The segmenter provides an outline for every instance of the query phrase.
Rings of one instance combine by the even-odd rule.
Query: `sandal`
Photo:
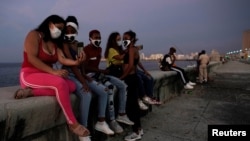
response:
[[[18,89],[15,93],[14,99],[15,98],[16,99],[20,99],[30,97],[32,94],[32,89],[27,87],[27,88],[22,89],[24,88],[22,88]]]
[[[152,102],[153,101],[155,105],[161,105],[163,103],[155,98],[152,98]]]
[[[83,126],[79,124],[78,123],[77,127],[73,128],[73,127],[69,125],[70,130],[77,135],[83,137],[85,137],[89,136],[90,133],[88,129],[87,129]]]

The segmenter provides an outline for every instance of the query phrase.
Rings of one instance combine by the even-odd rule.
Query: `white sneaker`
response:
[[[91,141],[90,136],[82,137],[79,136],[79,141]]]
[[[95,129],[98,131],[102,132],[108,135],[113,135],[114,133],[109,127],[107,123],[105,121],[101,122],[98,121],[95,125]]]
[[[134,132],[133,133],[125,137],[125,141],[135,141],[141,139],[141,135]]]
[[[192,86],[187,83],[184,87],[186,89],[193,89],[193,86]]]
[[[134,122],[131,121],[127,116],[128,115],[124,115],[122,116],[118,115],[116,119],[116,121],[129,125],[134,125]]]
[[[147,110],[148,108],[149,107],[145,105],[142,101],[143,100],[138,100],[138,103],[141,110]]]
[[[146,96],[143,97],[143,102],[144,102],[151,105],[155,104],[154,100],[153,102],[152,99],[150,97]]]
[[[112,120],[110,123],[110,128],[116,133],[122,133],[123,132],[123,128],[115,121],[117,120]]]
[[[195,86],[197,84],[190,81],[187,83],[192,86]]]
[[[139,133],[142,137],[144,134],[144,133],[143,129],[141,129],[140,128]]]

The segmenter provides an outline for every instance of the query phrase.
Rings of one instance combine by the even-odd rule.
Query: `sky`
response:
[[[143,48],[142,52],[147,56],[151,54],[160,53],[164,54],[168,52],[169,48],[173,46],[177,48],[177,53],[188,54],[192,52],[199,52],[205,49],[208,53],[214,49],[223,54],[234,50],[238,50],[242,48],[242,36],[244,31],[250,28],[250,0],[87,0],[17,0],[1,0],[0,9],[0,62],[22,62],[23,58],[23,48],[24,40],[28,32],[40,25],[43,20],[52,14],[56,14],[65,18],[70,15],[76,16],[79,23],[79,33],[77,37],[77,41],[83,41],[85,45],[89,43],[88,34],[90,30],[97,29],[101,32],[102,40],[101,46],[105,51],[107,38],[111,33],[116,31],[122,34],[130,29],[136,32],[138,40],[137,44],[143,44]]]

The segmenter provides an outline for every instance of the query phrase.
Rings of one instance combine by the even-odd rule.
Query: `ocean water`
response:
[[[0,87],[4,87],[11,86],[19,85],[19,72],[21,67],[21,63],[0,63]],[[159,70],[159,66],[158,61],[142,61],[142,63],[144,66],[148,71],[153,70]],[[176,61],[176,64],[179,66],[184,68],[184,67],[196,65],[196,62],[194,61]],[[103,69],[106,67],[106,62],[101,62],[99,67]]]

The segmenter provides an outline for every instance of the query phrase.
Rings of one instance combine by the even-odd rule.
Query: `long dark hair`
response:
[[[52,15],[48,17],[35,29],[35,30],[39,32],[42,32],[44,36],[43,39],[45,42],[50,41],[54,42],[59,48],[62,48],[63,39],[65,31],[65,28],[63,29],[61,34],[59,38],[55,39],[52,38],[50,32],[49,27],[49,23],[51,23],[51,22],[55,24],[59,23],[63,23],[65,27],[66,23],[65,25],[65,20],[61,17],[57,15]]]
[[[118,46],[116,40],[117,36],[121,35],[117,32],[114,32],[110,34],[108,39],[104,55],[106,59],[107,58],[108,58],[109,49],[112,48],[116,49],[119,53],[120,54],[124,53],[123,52],[122,46]]]

